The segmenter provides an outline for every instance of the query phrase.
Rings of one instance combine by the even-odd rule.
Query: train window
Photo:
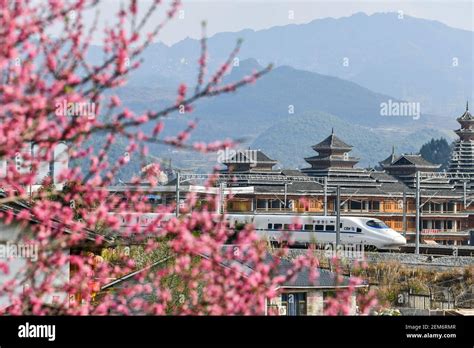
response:
[[[268,229],[271,230],[273,226],[271,223],[269,224],[268,225]]]
[[[322,225],[315,225],[315,230],[318,231],[323,231],[324,230],[324,226]]]
[[[274,228],[275,230],[279,230],[282,229],[282,224],[274,224]]]
[[[292,226],[288,224],[284,224],[284,230],[288,230],[292,229]]]
[[[326,225],[326,230],[329,231],[334,231],[335,230],[335,226],[333,225]]]
[[[384,229],[389,227],[384,223],[382,221],[370,220],[366,222],[366,225],[373,228],[377,228]]]
[[[357,228],[356,231],[358,232],[362,232],[362,229],[361,228]]]
[[[313,225],[309,224],[305,224],[304,226],[304,230],[307,231],[312,231],[313,229]]]

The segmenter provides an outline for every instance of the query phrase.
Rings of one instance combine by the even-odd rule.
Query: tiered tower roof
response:
[[[300,170],[309,176],[324,177],[328,177],[328,183],[334,185],[339,185],[363,187],[374,187],[378,185],[375,180],[371,177],[369,172],[363,169],[353,167],[359,162],[358,158],[350,156],[349,153],[352,149],[352,146],[347,144],[335,135],[333,129],[331,135],[311,148],[319,153],[314,156],[305,158],[305,161],[309,163],[311,167]]]
[[[469,111],[469,106],[467,102],[466,107],[466,109],[464,113],[464,114],[457,118],[457,121],[461,124],[461,128],[455,131],[456,133],[462,141],[474,141],[474,118]]]
[[[432,163],[423,158],[420,154],[404,154],[397,156],[393,153],[386,159],[380,162],[380,164],[384,170],[391,175],[397,178],[408,186],[414,188],[416,184],[416,172],[436,172],[441,165]],[[449,184],[449,180],[442,178],[437,179],[433,179],[428,182],[423,182],[421,186],[424,188],[442,189],[451,189],[452,185]]]
[[[312,146],[312,149],[318,152],[318,155],[305,158],[305,161],[309,163],[312,167],[306,169],[307,171],[325,169],[343,168],[345,169],[354,167],[358,163],[359,159],[349,155],[349,153],[352,149],[352,146],[345,143],[334,134],[334,130],[333,128],[331,135],[326,138],[318,144]]]
[[[466,103],[466,111],[456,120],[460,123],[461,128],[455,131],[459,138],[455,143],[452,152],[449,168],[449,172],[460,176],[453,180],[457,186],[464,185],[463,181],[466,181],[462,174],[467,174],[474,175],[474,118],[470,112],[468,103]],[[471,178],[469,181],[469,187],[474,187],[474,183]]]
[[[324,140],[317,144],[312,146],[314,150],[319,152],[323,151],[342,152],[350,152],[353,146],[347,144],[336,136],[334,133],[334,129],[332,129],[332,131],[331,135],[324,139]]]

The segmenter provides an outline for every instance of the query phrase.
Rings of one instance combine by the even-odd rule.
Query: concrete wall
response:
[[[32,233],[29,227],[24,228],[15,223],[8,225],[0,222],[0,244],[2,247],[2,252],[0,255],[0,262],[6,262],[9,268],[9,273],[5,274],[0,271],[0,285],[12,279],[16,279],[17,284],[25,277],[25,270],[29,261],[35,262],[35,252],[38,258],[38,249],[33,253],[26,254],[24,253],[17,253],[18,256],[6,258],[9,254],[3,252],[11,246],[15,246],[19,249],[25,245],[21,240],[22,233]],[[70,266],[68,262],[56,272],[57,276],[53,283],[54,286],[60,286],[68,282],[70,278]],[[52,304],[55,300],[62,302],[68,300],[68,293],[60,291],[44,296],[43,301],[48,304]],[[8,306],[11,302],[6,295],[0,296],[0,309]],[[14,289],[14,294],[21,294],[25,287],[19,285]],[[44,274],[40,274],[35,278],[37,283],[41,282],[44,278]],[[67,257],[69,254],[69,250],[63,251]]]
[[[322,291],[318,291],[312,290],[307,292],[307,315],[322,315],[324,314],[323,293]]]
[[[324,315],[324,300],[323,291],[315,289],[310,289],[303,291],[300,289],[285,289],[284,293],[297,292],[306,292],[307,310],[307,315]],[[269,304],[275,305],[279,307],[279,315],[286,315],[285,310],[282,310],[281,303],[282,303],[281,296],[271,300]],[[357,315],[356,306],[356,296],[355,294],[351,296],[350,307],[350,311],[349,315]]]

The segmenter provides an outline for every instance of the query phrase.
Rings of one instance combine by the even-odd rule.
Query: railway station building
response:
[[[394,150],[380,163],[378,169],[364,169],[357,166],[359,159],[351,155],[352,147],[332,131],[328,137],[312,146],[315,155],[304,159],[309,165],[300,170],[273,169],[278,162],[259,150],[241,150],[228,157],[223,163],[215,193],[222,196],[222,211],[230,213],[269,213],[274,214],[291,213],[327,215],[335,215],[336,187],[340,187],[342,216],[365,216],[379,218],[392,228],[406,235],[408,242],[413,242],[416,229],[416,194],[418,186],[420,199],[420,229],[422,242],[454,245],[469,244],[474,234],[474,198],[472,193],[474,186],[474,120],[467,107],[465,113],[457,119],[461,127],[456,132],[459,137],[454,146],[448,173],[439,172],[439,165],[433,164],[417,154],[396,154]],[[208,192],[198,185],[198,175],[191,175],[178,186],[183,196],[188,192]],[[173,202],[176,198],[176,179],[157,189],[163,202]]]

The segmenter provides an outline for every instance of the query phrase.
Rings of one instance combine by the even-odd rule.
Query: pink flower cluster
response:
[[[163,139],[164,117],[183,108],[191,113],[193,103],[199,99],[234,91],[256,80],[269,71],[270,67],[229,85],[220,85],[223,76],[228,70],[240,47],[239,42],[225,63],[206,81],[207,45],[203,36],[197,87],[192,94],[184,83],[179,87],[176,102],[161,110],[151,110],[138,114],[124,107],[114,90],[126,83],[128,75],[140,66],[140,55],[156,39],[164,25],[176,15],[181,2],[173,1],[166,10],[166,18],[146,34],[144,29],[155,11],[159,11],[159,1],[148,3],[145,11],[139,11],[140,2],[132,0],[117,13],[116,22],[104,27],[103,62],[91,64],[87,59],[91,38],[98,27],[86,28],[82,17],[98,4],[95,0],[50,1],[40,2],[0,0],[0,157],[6,164],[5,174],[1,176],[0,219],[4,225],[14,224],[21,227],[20,240],[38,245],[37,260],[27,260],[18,274],[11,274],[7,263],[0,262],[0,272],[11,275],[0,287],[0,297],[8,297],[9,306],[0,310],[14,315],[29,314],[37,315],[60,314],[80,315],[95,314],[264,314],[265,299],[278,295],[278,285],[291,278],[304,267],[316,268],[317,262],[311,253],[296,260],[287,275],[276,274],[279,260],[287,252],[281,249],[271,263],[264,262],[267,251],[265,244],[258,240],[251,225],[238,232],[233,248],[225,248],[224,244],[235,232],[227,226],[224,216],[215,216],[216,196],[204,197],[188,196],[180,217],[166,218],[174,209],[174,205],[155,207],[144,199],[144,193],[135,191],[132,184],[121,196],[109,195],[108,186],[113,184],[119,170],[135,156],[146,156],[148,142],[208,152],[234,146],[232,140],[189,144],[189,136],[197,124],[193,122],[177,136]],[[125,252],[109,260],[100,255],[104,250],[115,249],[127,244],[143,246],[143,256],[161,253],[161,263],[154,259],[141,266],[146,270],[130,277],[125,286],[112,287],[107,285],[138,270],[137,261]],[[32,191],[46,164],[59,156],[54,150],[64,141],[69,161],[89,162],[89,170],[84,172],[77,165],[64,168],[52,178],[44,177],[40,191]],[[128,142],[125,154],[117,161],[112,161],[110,152],[119,137]],[[159,167],[151,165],[143,174],[155,186]],[[98,150],[89,142],[100,133],[104,142]],[[95,115],[83,114],[83,105],[94,106]],[[147,134],[138,127],[152,122],[152,134]],[[139,220],[151,213],[158,214],[144,225]],[[253,264],[253,272],[246,272],[243,265]],[[49,34],[52,27],[60,34],[54,37]],[[131,182],[137,184],[144,178],[136,177]],[[335,313],[345,313],[345,308],[339,308]],[[57,182],[64,184],[59,190]]]

